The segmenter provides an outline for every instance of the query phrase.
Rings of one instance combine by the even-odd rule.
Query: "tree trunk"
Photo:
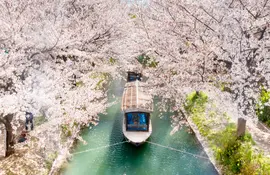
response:
[[[6,156],[8,156],[13,153],[13,147],[12,149],[13,143],[13,133],[11,122],[13,118],[13,114],[9,114],[7,115],[2,118],[0,118],[0,123],[3,123],[7,132],[6,143]]]
[[[238,118],[237,134],[237,137],[244,136],[245,135],[246,125],[246,120],[243,118]]]

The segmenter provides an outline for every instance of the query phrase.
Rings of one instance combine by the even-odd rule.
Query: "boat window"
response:
[[[128,77],[127,81],[130,82],[138,80],[141,81],[141,74],[139,73],[132,72],[128,72]]]
[[[148,113],[138,112],[135,112],[131,113],[127,113],[126,116],[127,121],[126,123],[127,131],[148,131],[149,115]]]

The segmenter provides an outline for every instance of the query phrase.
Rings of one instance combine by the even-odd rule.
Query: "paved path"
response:
[[[264,151],[265,155],[269,156],[270,158],[270,132],[268,128],[262,128],[262,127],[251,122],[247,124],[248,131],[252,134],[253,141],[254,140],[259,148]]]

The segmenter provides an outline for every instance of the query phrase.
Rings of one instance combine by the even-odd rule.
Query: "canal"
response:
[[[152,117],[153,132],[149,140],[151,143],[146,143],[139,147],[136,147],[126,142],[125,141],[122,132],[122,117],[123,115],[120,109],[122,93],[125,82],[120,80],[114,80],[111,84],[108,91],[108,103],[114,102],[114,105],[107,108],[106,114],[100,114],[100,120],[98,125],[84,130],[81,135],[88,144],[86,145],[79,143],[75,149],[73,158],[63,174],[68,175],[139,175],[150,174],[161,175],[165,174],[180,175],[214,175],[218,174],[211,162],[203,157],[207,157],[202,147],[199,142],[193,134],[188,133],[186,128],[184,127],[172,135],[169,134],[173,128],[171,126],[171,113],[167,112],[162,112],[162,116],[158,108],[156,98],[154,110]],[[177,150],[167,149],[158,145],[162,145],[175,149]],[[199,157],[191,155],[191,154],[198,155]]]

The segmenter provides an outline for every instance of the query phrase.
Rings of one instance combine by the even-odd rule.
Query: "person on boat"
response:
[[[28,130],[28,126],[27,126],[30,122],[31,126],[31,130],[33,130],[33,114],[30,112],[26,112],[26,113],[25,117],[26,116],[25,129],[27,132]]]
[[[133,122],[136,127],[138,127],[139,117],[138,115],[137,115],[133,117]]]

